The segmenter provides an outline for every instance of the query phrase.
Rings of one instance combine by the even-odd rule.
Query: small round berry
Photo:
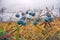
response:
[[[21,16],[18,14],[14,15],[18,18]]]

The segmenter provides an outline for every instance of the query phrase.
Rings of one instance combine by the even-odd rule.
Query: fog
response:
[[[6,7],[6,10],[9,11],[17,11],[21,10],[34,9],[45,8],[46,6],[50,7],[54,5],[56,7],[58,7],[60,2],[59,0],[1,0],[1,5],[0,3],[1,7]]]
[[[53,10],[54,14],[59,16],[59,10],[58,10],[60,6],[60,0],[0,0],[0,9],[4,7],[5,9],[6,7],[5,12],[8,12],[18,12],[19,10],[26,11],[28,9],[39,9],[37,10],[41,9],[45,9],[46,5],[49,9],[51,9],[53,5],[55,9],[56,8],[58,8]],[[2,17],[4,21],[6,21],[10,19],[11,15],[14,15],[12,14],[14,13],[4,13],[3,17]],[[14,16],[13,16],[14,19],[16,17]],[[15,16],[15,14],[17,13],[14,14]],[[1,16],[1,15],[0,14],[0,16]]]

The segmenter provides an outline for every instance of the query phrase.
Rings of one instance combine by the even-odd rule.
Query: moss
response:
[[[4,35],[4,31],[2,30],[0,30],[0,36],[3,36]]]

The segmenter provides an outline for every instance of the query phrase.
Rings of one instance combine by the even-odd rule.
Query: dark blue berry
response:
[[[30,15],[32,15],[31,11],[29,14]]]
[[[35,16],[35,13],[32,13],[32,16]]]
[[[22,24],[22,20],[18,20],[17,23],[17,24],[21,25],[19,24]]]
[[[25,26],[26,24],[25,20],[24,22],[23,20],[22,25]]]
[[[21,16],[18,14],[14,15],[18,18]]]
[[[41,20],[38,18],[36,18],[36,21],[39,22]]]
[[[37,25],[37,21],[33,21],[35,22],[32,24]]]
[[[26,17],[27,16],[22,16],[22,20],[23,18],[25,21]]]
[[[21,20],[20,20],[16,23],[20,25],[20,24],[24,26],[26,25],[26,22]]]

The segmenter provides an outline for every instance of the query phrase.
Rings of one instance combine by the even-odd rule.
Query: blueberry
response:
[[[22,25],[25,26],[26,24],[25,20],[24,22],[23,20]]]
[[[45,22],[51,22],[52,21],[52,17],[49,17],[45,19]]]
[[[37,25],[37,21],[33,21],[35,22],[32,24]]]
[[[18,14],[14,15],[18,18],[21,16]]]
[[[21,25],[19,24],[22,24],[22,20],[18,20],[17,23],[17,24]]]
[[[40,19],[38,18],[36,18],[36,20],[38,23]]]
[[[21,23],[24,27],[26,24],[26,22],[21,20],[20,20],[16,23],[20,25]]]
[[[26,16],[24,16],[21,18],[25,20],[26,18]]]
[[[32,13],[29,13],[29,15],[32,15]]]
[[[52,17],[47,18],[50,20],[48,21],[52,21]]]
[[[46,19],[43,20],[46,22],[48,22],[49,21],[47,17]]]
[[[35,13],[32,13],[32,16],[35,16]]]

